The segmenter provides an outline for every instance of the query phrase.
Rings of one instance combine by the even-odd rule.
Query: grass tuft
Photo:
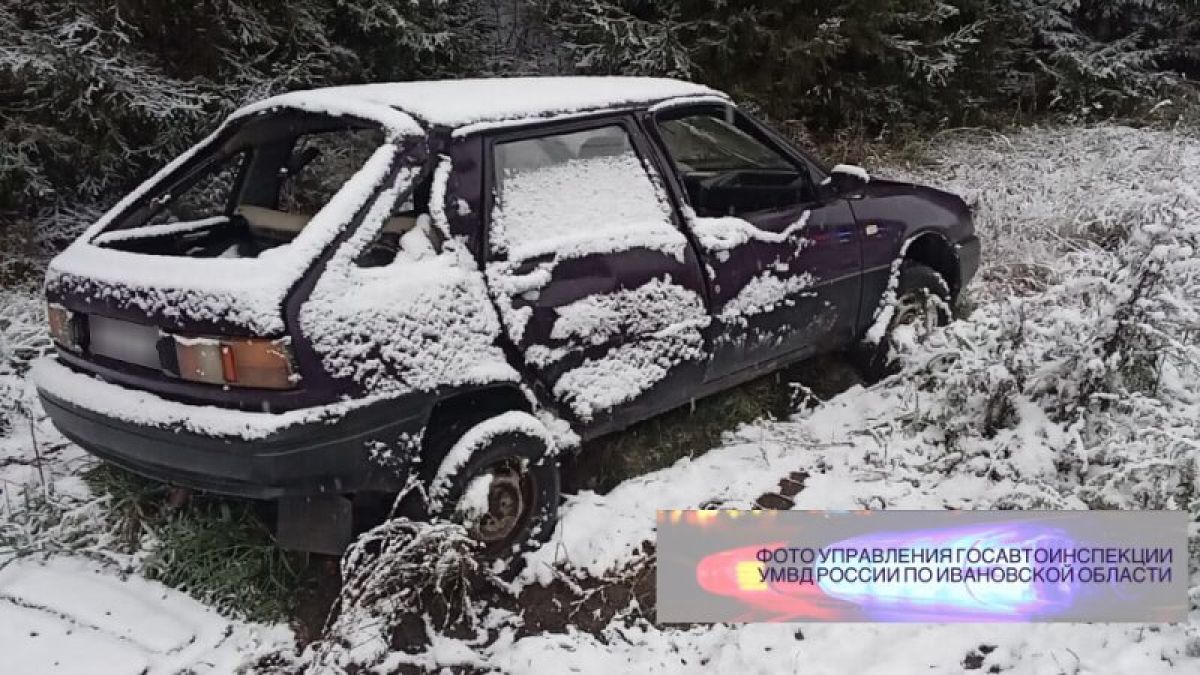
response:
[[[764,418],[783,419],[801,406],[801,398],[827,399],[859,381],[856,374],[838,354],[802,362],[777,373],[765,376],[637,424],[624,431],[586,443],[564,477],[570,490],[591,489],[604,493],[624,480],[669,466],[685,457],[694,457],[720,445],[723,435],[743,424]]]
[[[304,555],[281,550],[250,504],[223,500],[206,500],[198,504],[169,513],[156,528],[157,543],[144,563],[147,577],[190,593],[223,610],[235,612],[253,620],[271,621],[287,619],[294,614],[305,565]]]
[[[607,492],[624,480],[672,465],[681,458],[695,456],[717,446],[723,434],[743,423],[769,415],[778,416],[786,413],[789,401],[787,388],[772,375],[695,402],[637,424],[624,431],[589,442],[582,448],[568,480],[572,489],[591,489],[601,492]]]
[[[179,506],[173,503],[167,487],[105,463],[87,474],[87,481],[97,495],[107,495],[109,520],[125,545],[143,554],[143,572],[147,577],[184,591],[222,611],[257,621],[280,621],[293,616],[307,579],[308,556],[280,549],[258,512],[259,504],[198,494]]]

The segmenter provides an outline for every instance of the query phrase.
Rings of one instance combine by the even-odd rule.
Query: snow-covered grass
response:
[[[993,300],[1041,288],[1075,269],[1059,260],[1065,253],[1098,249],[1115,251],[1136,224],[1170,223],[1172,209],[1194,209],[1196,182],[1194,172],[1200,164],[1200,143],[1195,142],[1195,131],[1139,129],[1104,125],[1090,128],[1046,128],[1010,134],[964,130],[943,133],[926,146],[922,165],[880,171],[881,176],[928,182],[961,195],[976,207],[975,224],[985,238],[983,264],[973,293],[982,300]]]
[[[175,518],[153,533],[132,531],[126,525],[136,520],[120,517],[139,505],[129,500],[130,492],[96,490],[96,464],[40,419],[29,420],[32,399],[22,390],[19,409],[7,412],[8,431],[0,433],[0,596],[0,644],[5,672],[226,673],[260,651],[274,652],[289,646],[295,638],[287,626],[254,623],[223,616],[217,608],[246,607],[246,600],[260,604],[255,610],[280,613],[264,601],[262,568],[243,569],[244,577],[231,580],[227,577],[255,556],[236,548],[211,546],[237,538],[228,521]],[[192,580],[186,577],[204,569],[204,556],[225,575],[226,597],[214,595],[219,583],[189,584],[205,602],[174,588]],[[186,533],[217,533],[189,548]],[[237,593],[241,603],[230,600]]]
[[[247,566],[278,553],[263,534],[258,550],[242,532],[254,525],[236,505],[214,505],[204,518],[193,509],[162,513],[163,489],[114,469],[98,468],[96,460],[59,434],[42,412],[27,374],[30,362],[49,349],[40,288],[24,283],[0,289],[0,646],[5,672],[229,672],[258,650],[275,651],[293,642],[292,631],[285,626],[257,624],[222,616],[219,611],[249,609],[260,616],[279,616],[291,608],[269,604],[296,593],[263,593],[270,579],[265,566]],[[196,579],[205,569],[214,573],[215,579]],[[189,586],[196,598],[172,587]]]
[[[18,673],[231,673],[246,659],[246,653],[278,647],[291,640],[290,631],[281,626],[267,627],[229,621],[191,597],[135,575],[119,575],[110,565],[83,557],[58,556],[44,561],[24,557],[0,568],[0,646],[5,672]]]
[[[473,629],[428,621],[424,650],[388,653],[378,636],[360,653],[318,643],[310,653],[332,655],[337,665],[455,667],[514,672],[778,672],[960,672],[969,665],[985,672],[1189,672],[1200,667],[1200,487],[1197,482],[1200,438],[1200,190],[1200,140],[1186,131],[1150,131],[1108,126],[1089,129],[1034,129],[1010,136],[954,134],[931,148],[933,162],[902,172],[971,196],[984,249],[984,266],[972,291],[974,312],[903,356],[904,371],[871,388],[855,387],[789,418],[745,423],[709,452],[699,446],[671,466],[622,481],[605,494],[585,490],[569,498],[552,542],[531,554],[522,577],[509,590],[519,601],[548,582],[579,588],[652,565],[654,510],[714,504],[747,507],[791,471],[809,474],[794,508],[985,509],[1165,508],[1186,510],[1193,516],[1189,623],[1182,625],[782,625],[657,627],[627,611],[597,627],[547,632],[515,611],[472,607]],[[32,352],[40,350],[40,304],[29,297],[0,321],[0,385],[8,427],[0,427],[0,472],[7,499],[0,545],[17,569],[59,574],[61,559],[101,586],[137,564],[112,553],[104,534],[79,525],[98,522],[88,489],[77,477],[88,463],[43,420],[22,377],[25,357],[12,344],[32,340]],[[354,563],[368,585],[353,588],[344,626],[388,627],[398,608],[379,593],[414,569],[373,565],[361,558]],[[227,622],[231,637],[218,647],[200,637],[193,652],[255,654],[259,648],[248,636],[262,629],[205,615],[199,637],[216,621]],[[92,616],[44,583],[39,619],[73,627]],[[129,645],[109,632],[81,631],[57,639],[67,660],[101,634],[108,649]],[[5,629],[6,650],[32,660],[46,657],[35,638]],[[125,623],[138,627],[148,582],[130,576]],[[425,549],[460,565],[452,532]],[[170,640],[149,629],[137,644],[141,654],[166,649]],[[29,556],[14,559],[10,542],[55,555],[46,568]],[[19,621],[28,607],[0,603],[0,621]],[[14,594],[0,569],[0,600]],[[870,166],[874,174],[891,178],[902,171]],[[84,589],[83,597],[110,598],[103,589]],[[153,586],[175,603],[185,600],[176,592]]]

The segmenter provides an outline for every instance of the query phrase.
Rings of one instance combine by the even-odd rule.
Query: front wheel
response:
[[[950,288],[943,277],[930,267],[919,263],[905,262],[901,268],[890,308],[883,307],[884,314],[876,320],[887,323],[872,327],[867,336],[857,347],[854,360],[864,379],[873,383],[897,371],[896,355],[901,351],[923,342],[933,330],[948,323],[952,317]]]

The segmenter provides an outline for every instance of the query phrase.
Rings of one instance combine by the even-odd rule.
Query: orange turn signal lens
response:
[[[82,348],[81,331],[75,313],[58,304],[50,303],[47,307],[47,317],[50,335],[55,342],[64,348],[78,352]]]
[[[300,377],[295,371],[287,339],[233,338],[198,338],[175,336],[175,348],[179,377],[191,381],[242,387],[272,389],[291,389],[297,386]]]

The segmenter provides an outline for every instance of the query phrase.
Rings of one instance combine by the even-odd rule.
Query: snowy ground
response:
[[[642,563],[643,544],[653,540],[653,510],[714,503],[746,507],[793,470],[809,474],[795,509],[1168,508],[1200,512],[1197,459],[1200,434],[1200,349],[1194,336],[1200,324],[1200,189],[1200,140],[1185,134],[1106,127],[1086,130],[1034,130],[1011,137],[945,137],[938,142],[939,163],[914,171],[916,178],[966,194],[978,204],[977,225],[986,244],[973,312],[906,357],[906,372],[870,389],[856,387],[789,420],[753,422],[729,434],[721,448],[624,483],[606,495],[585,492],[568,499],[555,540],[533,555],[522,584],[593,579]],[[5,518],[0,523],[0,659],[6,672],[119,672],[228,671],[242,658],[288,644],[288,629],[224,619],[186,596],[137,576],[137,558],[112,553],[95,527],[97,506],[78,477],[88,460],[41,419],[19,370],[42,345],[26,324],[40,325],[40,305],[29,293],[0,291],[0,415],[0,474]],[[1193,554],[1190,622],[1184,625],[758,625],[660,629],[630,613],[598,632],[525,633],[520,615],[493,611],[470,639],[431,632],[431,646],[417,655],[364,650],[343,654],[326,644],[321,663],[362,664],[385,673],[406,662],[422,667],[463,666],[518,672],[961,672],[968,654],[984,673],[1192,672],[1200,667],[1200,576]],[[340,634],[351,645],[370,637]],[[1193,523],[1193,553],[1200,535]]]
[[[79,476],[96,462],[57,432],[35,405],[33,388],[13,371],[43,347],[41,303],[33,292],[0,291],[0,518],[0,673],[107,673],[231,673],[252,651],[289,645],[294,637],[287,626],[262,626],[229,619],[186,594],[138,576],[138,557],[117,552],[103,519],[103,502],[92,495]]]
[[[80,557],[57,556],[44,560],[25,558],[0,569],[0,652],[6,673],[174,673],[182,671],[229,673],[241,663],[247,650],[271,644],[284,644],[292,636],[286,627],[259,627],[230,621],[184,594],[134,575],[123,577],[107,564]]]

